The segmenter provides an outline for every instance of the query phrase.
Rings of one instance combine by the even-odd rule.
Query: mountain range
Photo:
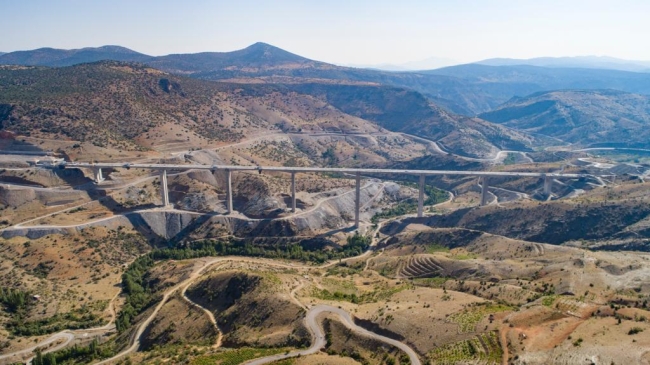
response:
[[[590,145],[608,143],[645,146],[645,130],[650,112],[647,102],[650,91],[650,73],[590,68],[547,67],[528,65],[501,65],[469,64],[416,72],[390,72],[338,66],[305,58],[264,43],[256,43],[244,49],[231,52],[210,52],[153,57],[118,46],[64,50],[45,48],[32,51],[11,52],[0,56],[0,63],[44,67],[21,73],[5,66],[2,76],[2,102],[12,106],[15,115],[29,111],[15,106],[27,104],[25,92],[14,89],[12,85],[41,85],[30,98],[54,92],[71,91],[88,83],[95,77],[109,79],[117,77],[114,71],[122,66],[136,70],[159,70],[187,78],[174,79],[169,76],[155,76],[156,80],[166,80],[167,85],[183,85],[183,92],[199,95],[191,90],[205,90],[237,84],[249,93],[293,92],[319,99],[346,114],[376,123],[386,129],[420,135],[438,142],[442,147],[459,154],[478,157],[491,155],[498,149],[527,149],[539,140],[531,135],[545,135],[571,143]],[[111,140],[127,140],[136,137],[139,133],[114,136],[119,127],[106,129],[101,145]],[[575,62],[588,62],[592,58],[568,59],[537,59],[557,66]],[[106,64],[70,69],[64,67],[105,60],[124,62],[107,68]],[[58,80],[57,84],[36,82],[33,77]],[[75,72],[84,69],[90,80],[80,80]],[[136,100],[135,95],[120,95],[119,100]],[[513,62],[501,59],[483,61],[495,64]],[[146,82],[150,90],[158,90],[153,79]],[[46,108],[50,106],[32,103],[31,107]],[[135,90],[136,81],[132,80],[131,90]],[[40,130],[51,130],[37,123]],[[614,61],[597,57],[596,61]],[[199,84],[190,79],[205,80]],[[65,128],[76,128],[74,122]],[[258,84],[268,84],[267,90]],[[138,108],[132,115],[142,113]]]
[[[452,59],[441,57],[430,57],[425,59],[417,61],[413,61],[396,64],[385,63],[379,64],[349,64],[345,66],[359,68],[365,68],[386,71],[410,71],[427,70],[457,65],[461,63]]]
[[[56,67],[106,59],[121,61],[140,62],[167,72],[208,80],[227,80],[231,82],[253,82],[282,83],[301,83],[314,81],[374,83],[408,88],[419,92],[450,112],[471,116],[492,110],[514,97],[522,97],[536,92],[566,89],[614,89],[629,92],[650,95],[650,74],[625,71],[585,68],[542,67],[525,65],[503,66],[492,66],[477,64],[460,65],[427,71],[409,72],[391,72],[338,66],[308,59],[264,43],[256,43],[244,49],[231,52],[210,52],[152,57],[122,47],[112,46],[74,50],[58,50],[47,48],[30,51],[11,52],[0,56],[0,64],[11,64]]]
[[[474,62],[477,64],[492,66],[512,66],[523,65],[558,68],[579,68],[602,69],[610,69],[623,71],[642,72],[650,72],[650,61],[636,61],[604,56],[577,56],[575,57],[543,57],[527,59],[495,58]]]

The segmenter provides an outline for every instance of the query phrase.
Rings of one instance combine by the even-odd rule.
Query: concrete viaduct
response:
[[[222,171],[226,172],[227,197],[226,199],[228,214],[233,213],[233,202],[232,173],[237,171],[282,172],[291,174],[291,182],[292,212],[296,213],[296,196],[295,177],[297,173],[338,173],[354,175],[356,183],[355,198],[355,226],[359,227],[361,175],[390,174],[419,176],[418,217],[423,217],[424,189],[426,176],[443,175],[474,176],[481,179],[481,206],[486,205],[488,200],[489,177],[529,177],[544,178],[543,192],[550,195],[554,178],[583,178],[592,176],[587,174],[539,173],[531,172],[500,172],[476,171],[426,170],[380,169],[354,168],[338,168],[250,166],[204,165],[154,164],[116,163],[78,163],[64,162],[57,164],[37,163],[37,166],[45,167],[72,168],[90,168],[94,173],[95,182],[99,183],[103,181],[102,169],[131,168],[136,169],[155,170],[160,172],[161,194],[163,206],[169,206],[169,197],[167,179],[167,170],[208,170],[213,172]]]

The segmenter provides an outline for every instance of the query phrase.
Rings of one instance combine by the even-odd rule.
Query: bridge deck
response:
[[[126,168],[160,170],[193,170],[191,169],[218,171],[267,171],[297,173],[307,173],[311,172],[318,173],[381,174],[401,174],[421,176],[446,175],[477,176],[489,176],[540,177],[573,178],[588,177],[592,175],[586,174],[544,173],[534,172],[508,172],[474,171],[436,170],[394,169],[345,168],[294,167],[262,166],[244,166],[222,165],[203,165],[191,164],[187,165],[175,164],[140,164],[118,163],[64,163],[65,168]]]

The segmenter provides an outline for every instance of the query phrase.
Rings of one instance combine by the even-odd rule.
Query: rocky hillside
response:
[[[528,150],[534,139],[527,135],[486,122],[478,118],[470,118],[457,115],[448,112],[433,103],[418,92],[391,87],[350,85],[312,84],[289,86],[300,92],[319,97],[346,113],[375,122],[388,130],[399,131],[427,138],[436,141],[444,148],[454,153],[475,157],[488,156],[496,153],[498,149]]]
[[[239,141],[245,137],[270,133],[332,131],[340,133],[369,133],[377,130],[377,124],[394,131],[402,131],[439,141],[451,152],[471,156],[491,156],[497,149],[508,148],[525,149],[531,140],[524,135],[480,120],[461,117],[443,111],[417,92],[396,88],[371,85],[298,85],[236,84],[205,81],[171,75],[146,66],[109,61],[54,69],[7,67],[0,69],[0,121],[2,128],[26,136],[87,142],[98,146],[132,150],[147,149],[164,144],[187,144],[187,148],[205,147],[214,143]]]
[[[648,146],[650,118],[650,97],[611,90],[569,90],[538,93],[522,98],[515,98],[493,111],[479,115],[484,119],[523,131],[544,134],[575,144],[596,145]]]

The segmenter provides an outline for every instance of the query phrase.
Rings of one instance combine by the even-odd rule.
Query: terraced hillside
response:
[[[441,275],[444,269],[436,260],[435,257],[428,255],[416,255],[409,258],[407,262],[403,263],[398,267],[396,276],[399,278],[414,278],[429,277]]]

